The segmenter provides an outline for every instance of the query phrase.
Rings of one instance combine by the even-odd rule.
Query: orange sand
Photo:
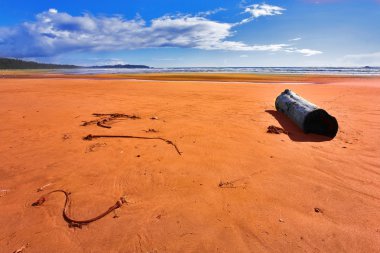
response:
[[[24,253],[39,252],[379,252],[380,246],[380,78],[324,78],[322,84],[268,84],[162,81],[104,80],[69,78],[0,78],[1,119],[0,132],[0,252],[12,252],[25,245]],[[338,119],[340,129],[336,138],[330,141],[316,135],[305,135],[283,116],[274,111],[274,99],[284,88],[289,88],[328,111]],[[126,195],[129,203],[116,211],[119,218],[113,218],[114,213],[81,229],[69,228],[62,217],[63,195],[54,193],[40,208],[30,206],[40,195],[55,189],[65,189],[72,193],[71,215],[79,219],[92,217],[106,210],[122,195]],[[91,113],[122,113],[139,115],[142,119],[113,122],[111,130],[94,126],[80,126],[81,122],[94,119]],[[180,157],[171,145],[156,140],[112,139],[81,140],[87,134],[108,134],[150,136],[159,136],[174,141],[183,153]],[[291,136],[267,134],[266,130],[269,125],[283,126]],[[271,77],[261,82],[274,82],[283,78]],[[292,77],[290,81],[305,81],[305,77]],[[157,129],[159,133],[145,133],[148,128]],[[35,190],[50,183],[41,193]],[[218,187],[221,180],[228,188]],[[235,81],[248,81],[237,77]],[[159,120],[149,120],[156,115]],[[323,212],[314,212],[317,207]],[[315,80],[308,76],[307,81]]]

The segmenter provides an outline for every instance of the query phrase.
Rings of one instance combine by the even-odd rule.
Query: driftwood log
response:
[[[287,116],[299,127],[306,133],[313,133],[323,135],[332,138],[336,136],[338,129],[338,123],[335,117],[334,117],[329,114],[324,110],[306,100],[290,90],[287,89],[279,95],[276,100],[275,104],[277,111],[284,113]]]

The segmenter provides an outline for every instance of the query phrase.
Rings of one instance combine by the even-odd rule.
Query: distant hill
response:
[[[121,65],[123,64],[119,64],[115,65],[110,65],[94,66],[90,67],[93,68],[150,68],[149,66],[143,65],[133,65],[127,64]]]
[[[0,58],[0,69],[65,69],[84,68],[81,66],[72,65],[50,64],[40,63],[32,61],[27,61],[15,59],[7,58]],[[149,66],[141,65],[133,65],[127,64],[123,65],[119,64],[117,65],[108,65],[98,66],[86,67],[89,68],[150,68]]]
[[[50,64],[40,63],[35,62],[31,61],[25,61],[16,59],[4,58],[0,58],[0,69],[58,69],[79,68],[79,66],[71,65]]]

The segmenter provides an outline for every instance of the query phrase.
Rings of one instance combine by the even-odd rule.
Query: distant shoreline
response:
[[[240,68],[222,67],[211,67],[173,68],[106,68],[99,67],[95,68],[89,67],[79,68],[61,69],[35,69],[13,70],[9,69],[5,70],[0,70],[0,72],[18,71],[19,73],[23,71],[28,72],[40,72],[59,75],[76,75],[80,76],[93,75],[156,75],[169,74],[176,75],[181,74],[202,75],[206,75],[210,74],[219,75],[227,74],[232,75],[240,74],[249,75],[275,75],[279,76],[286,75],[311,75],[334,76],[380,76],[380,68],[366,68],[362,67],[358,68],[336,67],[331,68],[313,67],[249,67]]]
[[[0,58],[0,70],[29,70],[36,69],[47,70],[70,69],[81,69],[86,68],[97,69],[101,68],[118,69],[132,69],[137,68],[144,69],[148,69],[151,67],[144,65],[125,64],[107,65],[101,65],[89,66],[89,67],[73,65],[65,64],[59,64],[41,63],[33,61],[26,61],[17,59],[9,58]]]
[[[143,81],[146,82],[152,81],[165,82],[195,82],[226,83],[268,84],[320,84],[334,82],[343,82],[346,80],[357,80],[360,84],[360,80],[369,79],[375,79],[380,77],[375,75],[369,76],[336,75],[300,74],[264,74],[242,73],[179,73],[150,73],[112,74],[70,74],[52,73],[48,71],[32,70],[25,71],[21,70],[0,71],[0,79],[69,79],[112,80],[127,80],[133,82]]]

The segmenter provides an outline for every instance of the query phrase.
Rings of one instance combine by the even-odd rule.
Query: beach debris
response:
[[[315,207],[317,208],[314,208],[314,211],[317,213],[323,213],[323,211],[319,208]]]
[[[54,183],[50,183],[46,184],[41,187],[37,189],[37,192],[41,192],[42,191],[49,186],[53,184]]]
[[[104,217],[115,210],[119,208],[124,204],[128,204],[125,196],[120,197],[120,198],[114,205],[109,208],[104,212],[93,218],[88,219],[84,220],[77,220],[69,217],[67,213],[68,206],[72,205],[71,204],[70,193],[71,195],[71,193],[64,190],[55,190],[45,194],[38,199],[38,200],[31,204],[33,206],[41,206],[46,200],[48,195],[52,194],[53,193],[63,193],[65,196],[65,202],[62,213],[64,220],[68,223],[69,227],[73,227],[82,228],[83,225],[87,225]]]
[[[221,182],[217,185],[221,188],[236,188],[236,186],[234,186],[233,182],[230,182],[226,181],[228,182],[219,181]]]
[[[299,127],[306,133],[313,133],[323,135],[331,138],[335,137],[338,131],[338,124],[337,119],[326,112],[326,111],[311,103],[297,94],[287,88],[285,91],[280,94],[277,98],[275,102],[275,106],[278,111],[284,113],[288,117]]]
[[[153,132],[151,133],[156,133],[160,131],[157,130],[152,128],[147,129],[149,130],[142,130],[147,133]]]
[[[283,128],[277,127],[273,125],[269,125],[271,126],[268,126],[267,131],[267,133],[276,134],[281,134],[281,133],[289,135],[287,134],[289,134],[288,131],[284,130]]]
[[[139,119],[141,118],[135,115],[132,115],[116,113],[106,114],[98,113],[94,113],[91,115],[98,117],[102,117],[106,116],[114,118],[124,118],[135,119]]]
[[[114,218],[119,218],[120,217],[117,213],[115,208],[113,211],[114,215],[113,218],[116,219]]]
[[[29,243],[26,243],[28,244],[24,245],[18,249],[12,252],[15,253],[22,253],[25,249],[29,247]]]
[[[94,143],[96,144],[92,144],[87,147],[86,152],[86,153],[90,152],[94,152],[99,148],[103,147],[107,145],[106,143]]]
[[[102,114],[104,113],[93,113],[92,115],[96,117],[100,117],[100,119],[88,121],[83,121],[81,125],[82,126],[92,125],[95,124],[100,127],[105,128],[110,128],[112,127],[106,124],[109,123],[112,121],[126,119],[131,119],[136,120],[134,119],[139,119],[141,118],[135,115],[131,115],[118,113]]]
[[[179,236],[182,237],[189,235],[193,235],[195,233],[189,232],[187,233],[183,233]],[[227,228],[227,227],[226,226],[226,228]]]
[[[283,219],[279,219],[279,222],[284,223],[285,221]]]
[[[160,119],[156,116],[153,116],[149,119],[153,120],[157,120]]]
[[[64,141],[70,139],[71,139],[71,135],[67,133],[63,134],[62,138]]]
[[[247,176],[244,176],[233,180],[227,181],[223,181],[221,180],[218,185],[218,187],[223,188],[241,188],[246,189],[247,187],[247,182],[243,182],[245,181],[248,180],[254,176],[262,173],[264,171],[262,170],[251,173]],[[235,184],[239,182],[241,182],[239,181],[244,181],[241,183],[237,185]],[[200,185],[202,185],[201,183]]]
[[[84,137],[83,136],[83,140],[90,140],[98,138],[129,138],[140,139],[157,140],[161,140],[174,147],[178,154],[181,155],[181,153],[175,143],[167,139],[165,139],[161,137],[147,137],[139,136],[121,135],[92,135],[90,134]]]
[[[239,188],[246,189],[247,187],[247,183],[245,182],[241,183],[237,185],[235,184],[239,181],[244,180],[242,179],[247,179],[248,177],[244,178],[238,179],[231,181],[221,181],[219,182],[218,187],[223,188]],[[198,184],[201,186],[202,186],[202,184]]]

